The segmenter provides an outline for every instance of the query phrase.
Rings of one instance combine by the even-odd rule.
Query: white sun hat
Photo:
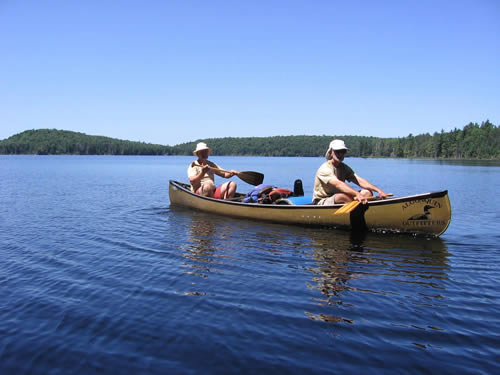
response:
[[[329,145],[329,147],[325,155],[325,158],[329,159],[329,154],[331,150],[337,151],[340,150],[348,150],[343,140],[336,139],[332,141],[331,141]]]
[[[335,150],[348,150],[343,140],[334,139],[331,143],[330,142],[329,148]]]
[[[209,150],[207,151],[211,152],[211,150],[204,142],[200,142],[196,145],[196,149],[193,152],[194,155],[197,155],[197,152],[204,150]]]

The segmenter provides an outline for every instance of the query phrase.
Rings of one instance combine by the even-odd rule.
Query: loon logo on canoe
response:
[[[440,215],[438,214],[438,218],[434,218],[432,217],[431,210],[433,209],[440,208],[440,206],[425,204],[423,207],[423,212],[413,215],[406,220],[401,223],[405,227],[418,227],[418,228],[439,226],[446,225],[446,221],[439,218]]]
[[[423,212],[410,216],[407,220],[407,222],[412,221],[412,222],[419,221],[423,221],[421,220],[427,221],[432,220],[431,210],[435,208],[441,209],[441,204],[437,200],[433,199],[420,199],[418,200],[410,201],[405,203],[402,207],[403,211],[410,207],[414,206],[415,204],[424,203]]]
[[[423,213],[414,215],[407,219],[410,221],[417,220],[430,220],[432,217],[430,210],[434,208],[434,207],[429,205],[425,205],[423,209],[424,211]]]

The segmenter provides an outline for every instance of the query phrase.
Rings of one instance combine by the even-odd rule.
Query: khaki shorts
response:
[[[327,198],[320,199],[316,204],[319,205],[334,205],[335,203],[335,195],[332,196]]]

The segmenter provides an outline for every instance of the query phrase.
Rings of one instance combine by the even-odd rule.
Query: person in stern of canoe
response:
[[[211,149],[203,142],[199,142],[193,152],[193,154],[199,158],[190,164],[187,171],[189,180],[191,185],[191,190],[197,194],[218,199],[226,199],[234,197],[237,186],[236,182],[232,181],[227,182],[217,187],[215,186],[214,177],[214,173],[223,178],[229,178],[235,175],[237,172],[232,170],[229,172],[223,172],[216,170],[221,168],[218,165],[208,160],[208,156],[211,152]]]
[[[348,203],[355,199],[366,205],[367,198],[373,195],[373,191],[377,192],[382,199],[389,197],[385,192],[358,175],[347,165],[343,163],[344,157],[348,149],[345,145],[344,141],[336,139],[331,142],[325,156],[327,160],[319,168],[316,173],[314,182],[313,203],[320,205],[332,205],[338,203]],[[362,188],[359,192],[345,182],[346,180],[359,186]]]

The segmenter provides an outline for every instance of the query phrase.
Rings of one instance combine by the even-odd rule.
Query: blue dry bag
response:
[[[245,198],[243,200],[244,203],[257,203],[261,195],[270,192],[274,187],[271,185],[262,184],[255,186],[251,191],[247,193]]]

